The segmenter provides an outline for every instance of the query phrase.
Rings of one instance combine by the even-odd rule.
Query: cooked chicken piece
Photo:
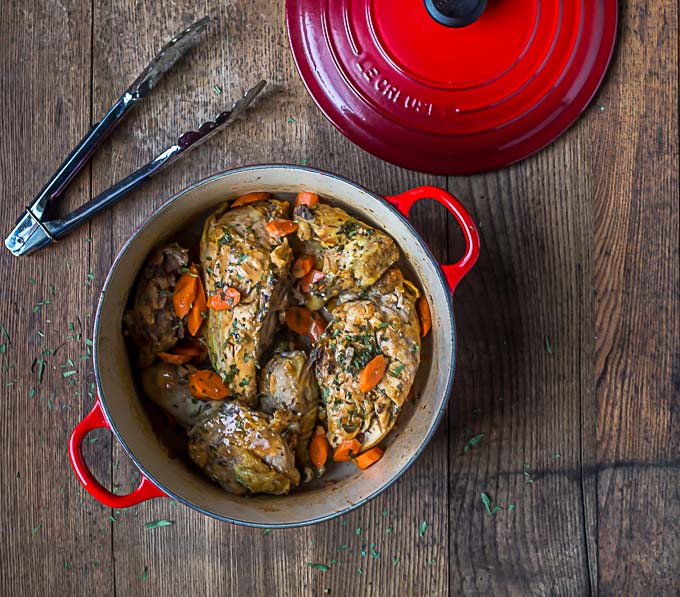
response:
[[[316,375],[326,410],[328,438],[334,448],[344,441],[356,438],[362,443],[362,451],[374,446],[384,438],[394,425],[412,385],[420,360],[420,324],[416,308],[416,301],[420,293],[410,282],[404,280],[402,272],[396,267],[388,270],[377,283],[366,292],[366,299],[352,300],[340,304],[331,311],[333,319],[320,339],[317,349]],[[359,390],[360,373],[367,363],[381,353],[387,361],[385,373],[380,382],[372,389],[365,393]]]
[[[172,302],[172,296],[176,284],[181,274],[180,270],[188,266],[189,260],[187,250],[174,243],[153,251],[147,259],[138,284],[132,308],[124,314],[124,324],[127,332],[131,337],[137,348],[139,365],[145,367],[151,365],[157,352],[169,351],[184,334],[184,329],[179,318],[175,314]]]
[[[193,461],[212,479],[218,483],[226,490],[239,495],[261,493],[280,495],[287,493],[299,484],[300,478],[292,451],[282,436],[270,427],[269,418],[264,414],[252,410],[237,402],[229,402],[203,422],[189,431],[189,454]]]
[[[196,369],[190,365],[183,365],[179,366],[166,363],[160,363],[141,371],[142,386],[147,397],[170,414],[183,427],[187,430],[198,424],[218,410],[223,405],[225,401],[209,400],[199,400],[191,396],[188,384],[188,376]]]
[[[201,241],[200,256],[208,299],[230,287],[240,292],[239,302],[234,307],[221,310],[208,309],[206,332],[210,357],[214,367],[229,387],[233,397],[251,406],[255,404],[257,391],[256,370],[258,359],[270,344],[277,324],[276,312],[283,308],[287,294],[289,266],[292,260],[292,253],[287,239],[271,236],[264,225],[273,219],[284,218],[290,204],[281,201],[269,200],[231,209],[225,204],[206,220]]]
[[[345,291],[359,292],[377,281],[385,271],[399,259],[399,251],[393,240],[386,234],[348,215],[344,210],[319,203],[314,206],[300,205],[295,208],[295,221],[299,227],[297,233],[304,246],[304,252],[315,257],[315,268],[323,273],[323,277],[309,284],[311,294],[325,299],[329,299]]]
[[[275,355],[263,368],[259,383],[260,410],[273,416],[272,427],[281,433],[295,453],[296,463],[303,473],[303,478],[306,482],[314,477],[314,469],[309,456],[309,442],[317,421],[319,392],[307,355],[302,351],[293,351]]]

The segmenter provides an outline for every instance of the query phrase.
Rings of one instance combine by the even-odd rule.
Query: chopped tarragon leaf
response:
[[[62,373],[62,377],[65,378],[71,377],[77,373],[77,371],[73,370],[69,370],[71,371],[66,371]]]
[[[400,560],[400,556],[393,556],[392,560],[393,562],[393,566],[395,566],[395,567],[399,564]]]
[[[548,354],[551,355],[553,354],[553,350],[549,339],[546,335],[544,338],[545,343],[545,347]]]
[[[268,529],[263,529],[261,533],[262,536],[266,536],[270,534],[271,533],[271,529],[266,528]]]
[[[142,577],[142,581],[146,581],[148,577],[148,566],[144,566]]]
[[[419,537],[423,537],[428,527],[428,525],[426,521],[423,521],[420,526],[419,529]]]
[[[297,121],[291,116],[289,116],[287,120],[287,123],[290,124],[294,123]]]
[[[342,551],[346,550],[350,548],[350,545],[348,544],[341,544],[343,545],[339,545],[336,549],[338,551]]]
[[[213,87],[214,92],[217,94],[221,94],[222,92],[221,87],[220,89],[219,85],[215,84]]]
[[[487,513],[492,514],[491,507],[491,501],[489,497],[486,493],[487,492],[483,492],[481,495],[481,499],[485,509],[486,509]]]
[[[377,559],[381,557],[381,552],[379,552],[375,549],[375,545],[373,542],[370,546],[371,554],[373,557]]]
[[[145,529],[153,529],[162,527],[171,526],[175,523],[173,521],[162,519],[149,522],[144,525]]]
[[[393,528],[391,527],[389,527],[384,531],[389,534],[393,532]]]
[[[37,525],[37,526],[31,529],[31,534],[34,535],[40,530],[42,525],[40,524]]]
[[[393,376],[397,377],[401,371],[405,368],[405,364],[401,364],[397,366],[391,373]]]
[[[473,447],[483,439],[484,435],[485,434],[481,433],[469,439],[464,448],[464,453],[466,453]]]
[[[510,512],[514,510],[515,508],[515,504],[509,504],[507,508],[508,512]]]
[[[494,506],[491,513],[493,515],[495,515],[497,512],[502,511],[503,508],[499,506]]]
[[[355,533],[356,531],[356,535],[361,535],[362,531],[362,528],[361,527],[357,527]]]
[[[554,459],[559,459],[561,458],[561,454],[559,453],[555,453],[550,456]]]
[[[114,516],[110,515],[109,514],[109,518],[110,522],[114,523],[118,521],[117,520]]]
[[[330,570],[330,567],[324,564],[318,563],[309,563],[308,561],[307,565],[308,567],[320,570],[324,572]]]
[[[37,282],[34,278],[30,277],[29,276],[28,280],[31,285],[36,285],[37,283]]]

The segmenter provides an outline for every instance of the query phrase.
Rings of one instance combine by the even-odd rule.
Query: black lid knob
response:
[[[481,15],[486,7],[487,0],[425,0],[426,7],[430,15],[439,23],[446,26],[459,28],[467,26],[476,21]]]

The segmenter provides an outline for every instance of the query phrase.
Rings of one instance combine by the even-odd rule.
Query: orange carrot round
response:
[[[316,469],[322,469],[328,458],[330,451],[330,446],[326,438],[322,426],[317,426],[314,434],[311,439],[309,447],[309,452],[310,458]]]
[[[192,306],[187,319],[187,326],[189,331],[192,336],[195,336],[203,323],[203,314],[206,310],[206,300],[205,293],[200,276],[196,276],[196,290]],[[197,269],[192,264],[192,270],[196,270],[197,274]]]
[[[177,365],[181,365],[186,363],[190,361],[192,357],[190,355],[174,354],[163,352],[158,352],[157,354],[162,360],[171,364]]]
[[[224,310],[231,309],[237,305],[240,301],[241,296],[239,291],[231,287],[218,289],[217,292],[209,297],[207,304],[207,306],[211,309],[219,311]]]
[[[423,337],[427,335],[431,328],[432,322],[430,309],[427,300],[423,295],[418,300],[417,305],[417,309],[419,314],[421,325],[421,333]]]
[[[384,454],[384,450],[376,446],[360,454],[353,459],[354,464],[359,468],[363,470],[369,467],[382,458]]]
[[[190,392],[193,397],[204,400],[218,400],[226,398],[230,395],[229,389],[224,384],[220,376],[215,372],[211,370],[198,370],[191,374],[188,379]]]
[[[285,236],[294,232],[298,229],[298,224],[290,220],[284,219],[275,219],[270,221],[265,225],[266,229],[270,235],[277,238]]]
[[[292,273],[295,278],[302,278],[306,275],[313,269],[315,262],[315,258],[311,255],[302,255],[297,258],[293,264],[292,269]]]
[[[356,439],[353,439],[342,442],[335,450],[332,458],[336,462],[345,462],[358,455],[359,451],[361,447],[361,443]]]
[[[232,202],[231,207],[236,207],[248,204],[265,200],[269,198],[271,194],[267,192],[252,192],[237,198],[237,199]]]
[[[324,279],[326,275],[320,271],[315,269],[311,269],[300,281],[300,290],[304,293],[309,293],[311,290],[311,286]]]
[[[359,378],[359,390],[362,392],[367,392],[376,386],[380,382],[384,375],[386,367],[386,360],[383,355],[377,355],[368,363],[360,373]]]
[[[319,202],[319,198],[318,194],[311,192],[301,192],[297,194],[295,201],[295,206],[304,205],[311,207],[315,205]]]
[[[172,297],[173,307],[176,315],[181,318],[185,317],[189,312],[196,293],[197,276],[187,272],[181,275],[175,287],[175,291]]]

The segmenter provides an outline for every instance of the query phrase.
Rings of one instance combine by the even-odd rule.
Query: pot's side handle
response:
[[[452,292],[460,281],[474,265],[478,257],[480,248],[480,241],[477,229],[470,215],[456,198],[442,189],[432,186],[420,186],[393,196],[386,196],[385,199],[394,206],[408,219],[409,212],[414,203],[421,199],[428,198],[433,199],[448,209],[459,225],[465,238],[466,246],[465,254],[457,263],[449,265],[442,264],[441,266]]]
[[[146,477],[142,474],[139,486],[127,495],[116,495],[105,488],[97,481],[85,463],[82,452],[82,443],[89,432],[97,428],[111,428],[103,413],[99,400],[97,400],[93,408],[76,427],[71,435],[69,443],[69,458],[76,475],[83,486],[92,496],[104,505],[114,508],[125,508],[135,505],[152,498],[167,496]]]

